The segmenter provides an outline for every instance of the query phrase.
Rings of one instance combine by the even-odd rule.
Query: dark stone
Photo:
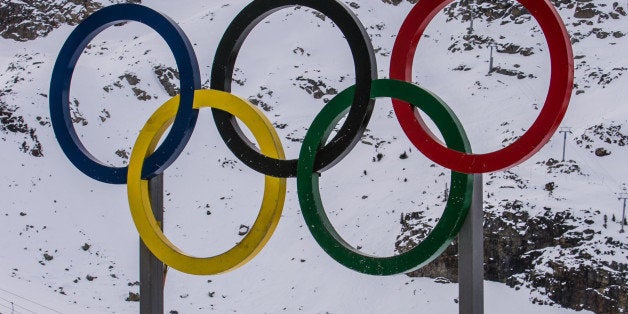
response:
[[[180,78],[178,70],[171,67],[164,66],[164,65],[154,67],[153,69],[160,83],[170,97],[173,97],[180,93],[180,89],[177,84],[172,82],[173,80],[177,82]]]
[[[129,302],[138,302],[140,301],[140,297],[139,293],[129,292],[129,294],[127,298],[125,300]]]
[[[548,207],[544,214],[531,217],[525,209],[527,204],[516,201],[501,201],[499,215],[491,212],[484,212],[484,263],[485,279],[505,283],[515,289],[523,285],[529,285],[534,289],[546,294],[549,299],[563,306],[578,310],[586,309],[599,313],[615,313],[628,309],[628,265],[594,260],[591,255],[580,249],[584,242],[592,240],[595,232],[589,228],[580,233],[574,230],[579,222],[567,211],[553,213]],[[458,251],[456,240],[443,254],[427,265],[407,275],[414,277],[444,278],[457,283]],[[400,216],[402,232],[396,243],[396,251],[402,253],[413,247],[431,231],[432,227],[425,221],[421,211]],[[568,250],[579,259],[591,261],[582,265],[564,265],[558,262],[551,261],[543,265],[550,267],[552,271],[540,272],[535,269],[543,248],[557,247]],[[623,243],[607,237],[607,245],[619,248],[623,247]],[[534,302],[544,304],[548,302],[536,299]]]
[[[612,153],[608,151],[604,148],[600,147],[595,150],[595,155],[599,157],[607,156],[611,154]]]

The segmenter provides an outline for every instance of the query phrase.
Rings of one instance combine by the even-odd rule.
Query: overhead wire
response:
[[[0,287],[0,291],[10,294],[19,298],[27,301],[39,306],[43,308],[45,308],[56,313],[63,314],[63,313],[52,308],[37,302],[9,291],[5,289],[1,288]]]
[[[9,303],[13,305],[14,306],[21,308],[27,311],[32,313],[36,313],[36,312],[29,309],[25,307],[21,306],[10,300],[0,297],[0,300],[4,300],[4,301]]]
[[[12,311],[11,314],[15,313],[20,314],[21,312],[17,310],[14,309],[14,308],[1,304],[0,305],[0,306],[8,309]]]

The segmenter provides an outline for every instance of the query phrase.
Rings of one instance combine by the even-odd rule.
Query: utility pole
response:
[[[468,34],[471,34],[474,30],[473,24],[474,24],[475,6],[473,3],[473,1],[471,1],[471,3],[469,5],[469,9],[470,21],[470,25],[468,29]]]
[[[490,45],[489,43],[490,51],[489,67],[489,71],[488,75],[490,76],[492,74],[493,68],[493,51],[494,47],[495,49],[497,48],[497,44],[493,41],[491,41]]]
[[[563,133],[563,143],[562,158],[562,162],[566,161],[565,160],[565,153],[566,141],[567,133],[572,134],[571,128],[569,127],[562,127],[560,131],[558,132]]]
[[[623,200],[623,206],[622,217],[620,222],[621,226],[619,233],[623,233],[625,232],[624,227],[625,220],[626,218],[625,214],[626,210],[626,201],[628,198],[628,194],[624,193],[622,193],[618,198],[620,201]]]

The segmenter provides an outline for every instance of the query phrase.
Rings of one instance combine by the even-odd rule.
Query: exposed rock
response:
[[[577,5],[574,13],[574,17],[576,18],[589,19],[594,17],[599,14],[600,14],[600,11],[598,11],[593,3],[588,3],[581,5]]]
[[[16,114],[17,108],[9,106],[0,99],[0,131],[7,133],[20,133],[25,135],[25,139],[20,145],[20,150],[25,153],[27,153],[35,157],[42,157],[43,155],[42,146],[35,133],[35,129],[28,126],[23,117]]]
[[[146,101],[152,99],[152,96],[150,95],[145,91],[137,87],[133,87],[132,90],[134,94],[138,100]]]
[[[138,302],[140,301],[140,297],[139,293],[129,292],[129,294],[127,298],[125,300],[129,302]]]
[[[46,261],[50,261],[54,259],[54,258],[51,254],[50,256],[47,252],[43,254],[43,256]]]
[[[21,142],[18,147],[22,152],[27,153],[35,157],[43,157],[43,147],[36,134],[36,129],[28,125],[25,119],[18,111],[20,107],[16,105],[10,105],[4,98],[10,98],[14,93],[13,88],[27,79],[23,75],[37,62],[33,62],[33,56],[27,54],[23,55],[19,54],[14,56],[14,61],[9,64],[4,73],[7,79],[3,89],[0,89],[0,132],[7,134],[16,134],[21,135]],[[42,126],[50,123],[38,116],[37,119]],[[47,98],[46,94],[39,94],[43,97]]]
[[[0,5],[0,20],[4,21],[0,25],[0,35],[4,38],[19,41],[25,41],[34,39],[46,35],[63,24],[76,25],[92,13],[102,7],[101,3],[89,0],[69,0],[61,1],[32,0],[28,1],[3,1]]]
[[[241,224],[239,229],[238,234],[239,236],[243,236],[247,234],[249,232],[250,228],[249,226]]]
[[[269,98],[273,98],[272,97],[274,93],[273,91],[264,86],[260,86],[260,91],[254,96],[249,97],[248,100],[253,104],[263,109],[264,111],[269,112],[273,110],[273,108],[265,99]]]
[[[555,212],[545,207],[545,214],[532,216],[525,210],[530,206],[519,201],[504,201],[500,203],[498,214],[488,211],[484,212],[484,263],[485,279],[505,283],[513,287],[527,285],[545,295],[554,302],[563,306],[578,310],[586,309],[599,313],[614,313],[628,309],[628,265],[595,260],[586,251],[585,246],[593,241],[594,230],[577,231],[579,222],[569,211]],[[446,279],[457,283],[458,251],[456,240],[441,256],[422,268],[407,275]],[[402,232],[396,244],[396,250],[401,253],[406,251],[422,240],[432,228],[425,220],[421,212],[401,216]],[[574,255],[588,263],[567,265],[559,259],[542,257],[543,252],[548,249]],[[608,238],[605,245],[621,250],[625,249],[625,244]],[[539,270],[538,265],[544,265]]]
[[[119,150],[116,150],[115,154],[122,159],[127,160],[129,159],[129,154],[126,150],[122,149],[117,149]]]
[[[622,134],[622,125],[616,124],[605,125],[604,123],[600,123],[600,124],[589,127],[576,139],[576,144],[585,148],[599,157],[610,155],[610,150],[606,148],[597,145],[602,144],[605,146],[610,145],[616,145],[620,147],[628,145],[628,135]],[[598,147],[594,148],[593,149],[594,145]]]
[[[524,56],[529,56],[533,54],[534,54],[533,49],[532,47],[525,47],[525,48],[515,44],[509,43],[502,45],[500,49],[498,49],[498,52],[512,54],[520,54]]]
[[[538,272],[530,271],[525,273],[524,279],[536,287],[543,287],[550,298],[559,304],[568,306],[576,310],[588,310],[598,313],[618,313],[628,311],[628,290],[627,281],[628,269],[626,264],[601,264],[594,266],[587,265],[567,266],[561,263],[548,261],[547,265],[552,270],[548,272]]]
[[[299,82],[298,86],[316,99],[324,99],[325,103],[329,101],[329,98],[323,96],[332,96],[338,94],[338,92],[335,88],[331,87],[327,87],[326,83],[321,80],[317,80],[309,78],[302,76],[300,76],[295,79],[298,83]],[[297,85],[296,83],[292,85]]]
[[[403,0],[382,0],[383,3],[391,4],[396,6],[396,5],[400,4]],[[418,2],[418,0],[405,0],[409,3],[414,4]]]
[[[536,164],[542,164],[547,166],[547,173],[563,173],[567,174],[574,173],[584,175],[581,171],[579,166],[574,160],[560,161],[550,158],[546,161],[541,161]]]
[[[171,67],[168,67],[163,65],[159,65],[154,67],[154,73],[156,74],[159,81],[163,87],[170,97],[173,97],[180,93],[180,89],[177,84],[172,82],[174,80],[179,80],[180,78],[178,70]]]
[[[134,86],[140,83],[140,79],[134,74],[130,73],[126,73],[118,77],[121,80],[126,80],[129,85]]]
[[[555,182],[547,182],[549,183],[545,184],[544,189],[545,190],[549,192],[551,195],[552,193],[556,187],[556,186]]]
[[[537,77],[532,74],[526,74],[523,72],[515,70],[507,69],[497,66],[498,67],[493,67],[490,72],[491,73],[495,73],[510,76],[515,76],[519,79],[530,78],[535,78]]]
[[[6,1],[0,2],[0,36],[7,39],[12,39],[18,41],[26,41],[31,40],[48,35],[53,30],[63,25],[76,25],[103,6],[100,1],[88,0],[38,0]],[[110,0],[110,2],[117,3],[127,2],[128,3],[141,3],[141,0]]]
[[[607,156],[611,154],[610,151],[609,151],[604,148],[600,147],[595,150],[595,155],[599,157]]]

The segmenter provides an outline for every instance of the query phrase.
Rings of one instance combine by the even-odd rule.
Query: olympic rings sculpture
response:
[[[344,266],[366,274],[387,275],[415,270],[436,258],[456,236],[468,213],[473,189],[473,174],[500,170],[523,162],[539,150],[557,129],[567,109],[573,83],[573,56],[568,34],[556,10],[548,0],[518,0],[537,20],[548,42],[551,64],[550,86],[543,109],[528,131],[519,139],[503,149],[488,154],[473,154],[464,130],[454,113],[439,97],[411,82],[413,56],[425,29],[433,17],[452,0],[421,0],[413,8],[403,23],[393,48],[389,79],[378,79],[373,48],[363,25],[345,4],[337,0],[254,0],[237,15],[228,27],[218,46],[212,69],[210,90],[201,90],[199,68],[193,48],[185,34],[175,22],[155,10],[137,4],[116,4],[97,11],[77,26],[63,45],[53,70],[50,88],[50,107],[53,130],[66,156],[83,173],[104,183],[127,184],[130,209],[138,233],[151,252],[167,265],[186,273],[202,275],[222,273],[237,268],[252,259],[270,238],[281,216],[286,192],[286,178],[296,177],[299,201],[305,221],[314,238],[329,255]],[[363,134],[374,108],[374,98],[392,97],[394,110],[403,129],[415,147],[433,161],[451,169],[450,195],[442,217],[427,238],[409,251],[396,256],[378,257],[362,253],[342,239],[328,219],[320,198],[318,180],[319,174],[332,167],[351,151]],[[250,31],[267,16],[283,8],[296,5],[312,8],[329,17],[339,28],[348,42],[354,59],[356,83],[330,100],[316,117],[306,134],[298,159],[286,160],[280,140],[273,126],[259,109],[246,100],[230,93],[234,65],[240,48]],[[69,93],[74,68],[82,52],[92,39],[107,27],[123,21],[135,21],[145,24],[162,36],[172,51],[180,73],[180,94],[167,101],[150,118],[140,133],[132,151],[128,167],[110,167],[93,157],[78,138],[70,116]],[[199,108],[211,107],[216,125],[227,146],[244,164],[265,175],[265,190],[258,217],[245,238],[233,248],[219,255],[202,258],[185,254],[167,239],[153,215],[148,194],[148,179],[162,173],[174,162],[186,145],[194,128]],[[444,146],[434,137],[417,111],[423,111],[435,124],[444,138]],[[236,117],[249,127],[259,145],[259,151],[245,136],[236,122]],[[346,114],[346,119],[334,138],[328,141],[332,128]],[[171,124],[172,128],[158,147],[159,140]]]

